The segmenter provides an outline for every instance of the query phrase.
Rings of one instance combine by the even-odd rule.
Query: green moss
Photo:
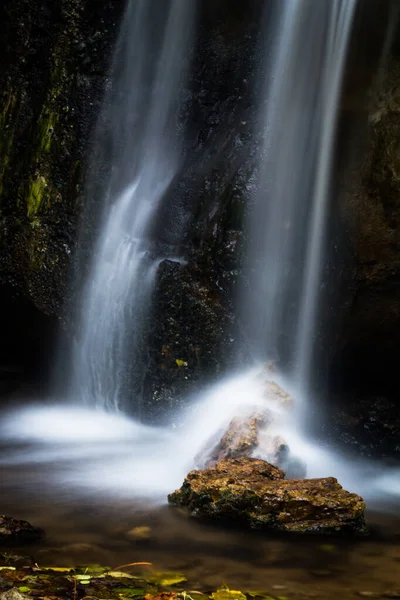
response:
[[[49,153],[51,149],[51,146],[55,128],[59,118],[55,112],[51,111],[49,107],[45,107],[41,115],[38,125],[38,153],[43,153],[41,152]]]
[[[46,180],[43,176],[39,175],[30,183],[27,196],[27,215],[29,219],[34,219],[40,210],[41,206],[43,205],[44,201],[47,191],[47,184]]]
[[[14,90],[10,89],[7,93],[5,102],[3,110],[0,113],[0,128],[2,135],[9,122],[10,117],[13,113],[17,104],[17,97]]]
[[[36,229],[40,228],[41,224],[39,218],[38,219],[35,215],[31,221],[30,224],[32,229]]]
[[[0,196],[2,195],[4,188],[4,180],[9,168],[11,160],[11,154],[13,146],[15,129],[18,107],[18,97],[13,89],[9,89],[5,96],[4,106],[0,113]]]

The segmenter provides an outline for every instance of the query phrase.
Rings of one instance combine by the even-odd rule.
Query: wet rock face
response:
[[[103,2],[101,12],[94,0],[44,1],[39,6],[30,0],[5,0],[0,10],[0,50],[3,58],[0,82],[0,282],[15,285],[45,314],[60,316],[70,290],[67,284],[76,242],[77,224],[81,207],[82,185],[87,164],[89,141],[101,100],[113,44],[124,3],[114,0]]]
[[[230,300],[224,296],[213,280],[205,280],[203,270],[192,263],[184,266],[166,260],[159,266],[157,289],[155,293],[153,309],[149,324],[149,335],[145,342],[147,350],[142,365],[136,365],[145,375],[141,392],[147,416],[153,421],[161,419],[169,409],[179,408],[185,401],[190,393],[198,391],[198,381],[208,377],[215,377],[232,359],[235,349],[236,335],[232,318],[233,310]]]
[[[349,250],[348,262],[351,266],[343,290],[342,304],[343,308],[341,324],[331,368],[331,384],[338,391],[353,390],[359,395],[385,395],[396,399],[400,390],[400,381],[397,375],[397,356],[400,343],[400,165],[399,141],[400,137],[400,56],[398,46],[389,63],[379,96],[370,108],[365,129],[369,131],[363,158],[358,166],[357,176],[347,182],[347,191],[343,198],[341,207],[342,231],[345,235]],[[397,46],[400,35],[396,34]]]
[[[238,523],[256,529],[283,532],[317,534],[366,534],[364,513],[366,505],[360,496],[345,491],[334,478],[295,480],[285,480],[283,471],[262,460],[243,458],[241,459],[227,459],[218,463],[215,467],[189,473],[180,489],[169,495],[168,499],[170,504],[187,508],[191,516],[222,522]]]
[[[44,531],[31,525],[31,524],[26,521],[14,519],[4,515],[0,515],[0,543],[4,545],[18,543],[24,543],[37,540],[44,536]]]
[[[361,456],[373,459],[385,460],[389,462],[394,459],[400,461],[400,418],[398,402],[384,397],[371,397],[367,395],[359,398],[353,396],[349,398],[337,398],[334,406],[327,409],[319,423],[317,434],[322,443],[326,443],[357,456]]]

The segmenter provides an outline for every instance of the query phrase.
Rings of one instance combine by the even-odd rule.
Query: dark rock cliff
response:
[[[0,7],[0,227],[0,326],[2,333],[0,361],[6,374],[22,368],[34,369],[39,355],[42,366],[49,363],[49,350],[54,342],[54,334],[66,299],[70,293],[69,282],[70,260],[74,253],[78,217],[82,200],[82,188],[91,134],[96,119],[116,33],[124,3],[119,0],[104,1],[99,12],[97,1],[47,0],[39,3],[28,0],[5,0]]]
[[[96,118],[123,2],[115,0],[103,3],[101,12],[94,1],[79,2],[72,0],[46,1],[39,4],[25,0],[2,3],[0,48],[2,59],[0,78],[0,241],[0,277],[4,283],[13,283],[28,296],[39,309],[47,314],[60,315],[67,291],[69,257],[74,249],[84,173],[91,131]]]

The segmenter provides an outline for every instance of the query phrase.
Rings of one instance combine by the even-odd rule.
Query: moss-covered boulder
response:
[[[222,460],[214,467],[190,472],[180,489],[169,495],[168,499],[170,504],[187,508],[191,516],[217,521],[241,524],[256,529],[284,532],[322,534],[366,534],[366,528],[364,515],[365,503],[360,496],[348,492],[333,478],[298,480],[285,480],[283,471],[262,460],[247,458]]]
[[[41,538],[45,535],[42,529],[32,526],[28,521],[14,519],[5,515],[0,515],[0,544],[23,543],[36,540]]]

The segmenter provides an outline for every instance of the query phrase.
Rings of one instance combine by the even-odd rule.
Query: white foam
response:
[[[51,486],[71,494],[98,493],[104,496],[134,498],[145,498],[150,502],[165,503],[167,494],[182,484],[184,477],[195,465],[196,455],[210,444],[210,440],[221,434],[234,416],[248,413],[258,407],[274,407],[265,395],[264,373],[257,367],[221,382],[189,401],[189,408],[167,427],[149,427],[130,419],[126,415],[64,405],[27,407],[10,412],[3,418],[0,430],[1,437],[7,441],[7,450],[0,460],[1,466],[37,464],[42,470],[36,485]],[[369,502],[400,499],[400,469],[385,469],[370,461],[355,460],[317,445],[306,439],[296,425],[296,417],[286,422],[282,419],[280,434],[286,439],[293,454],[301,458],[307,465],[307,477],[335,476],[346,489],[359,493]]]

